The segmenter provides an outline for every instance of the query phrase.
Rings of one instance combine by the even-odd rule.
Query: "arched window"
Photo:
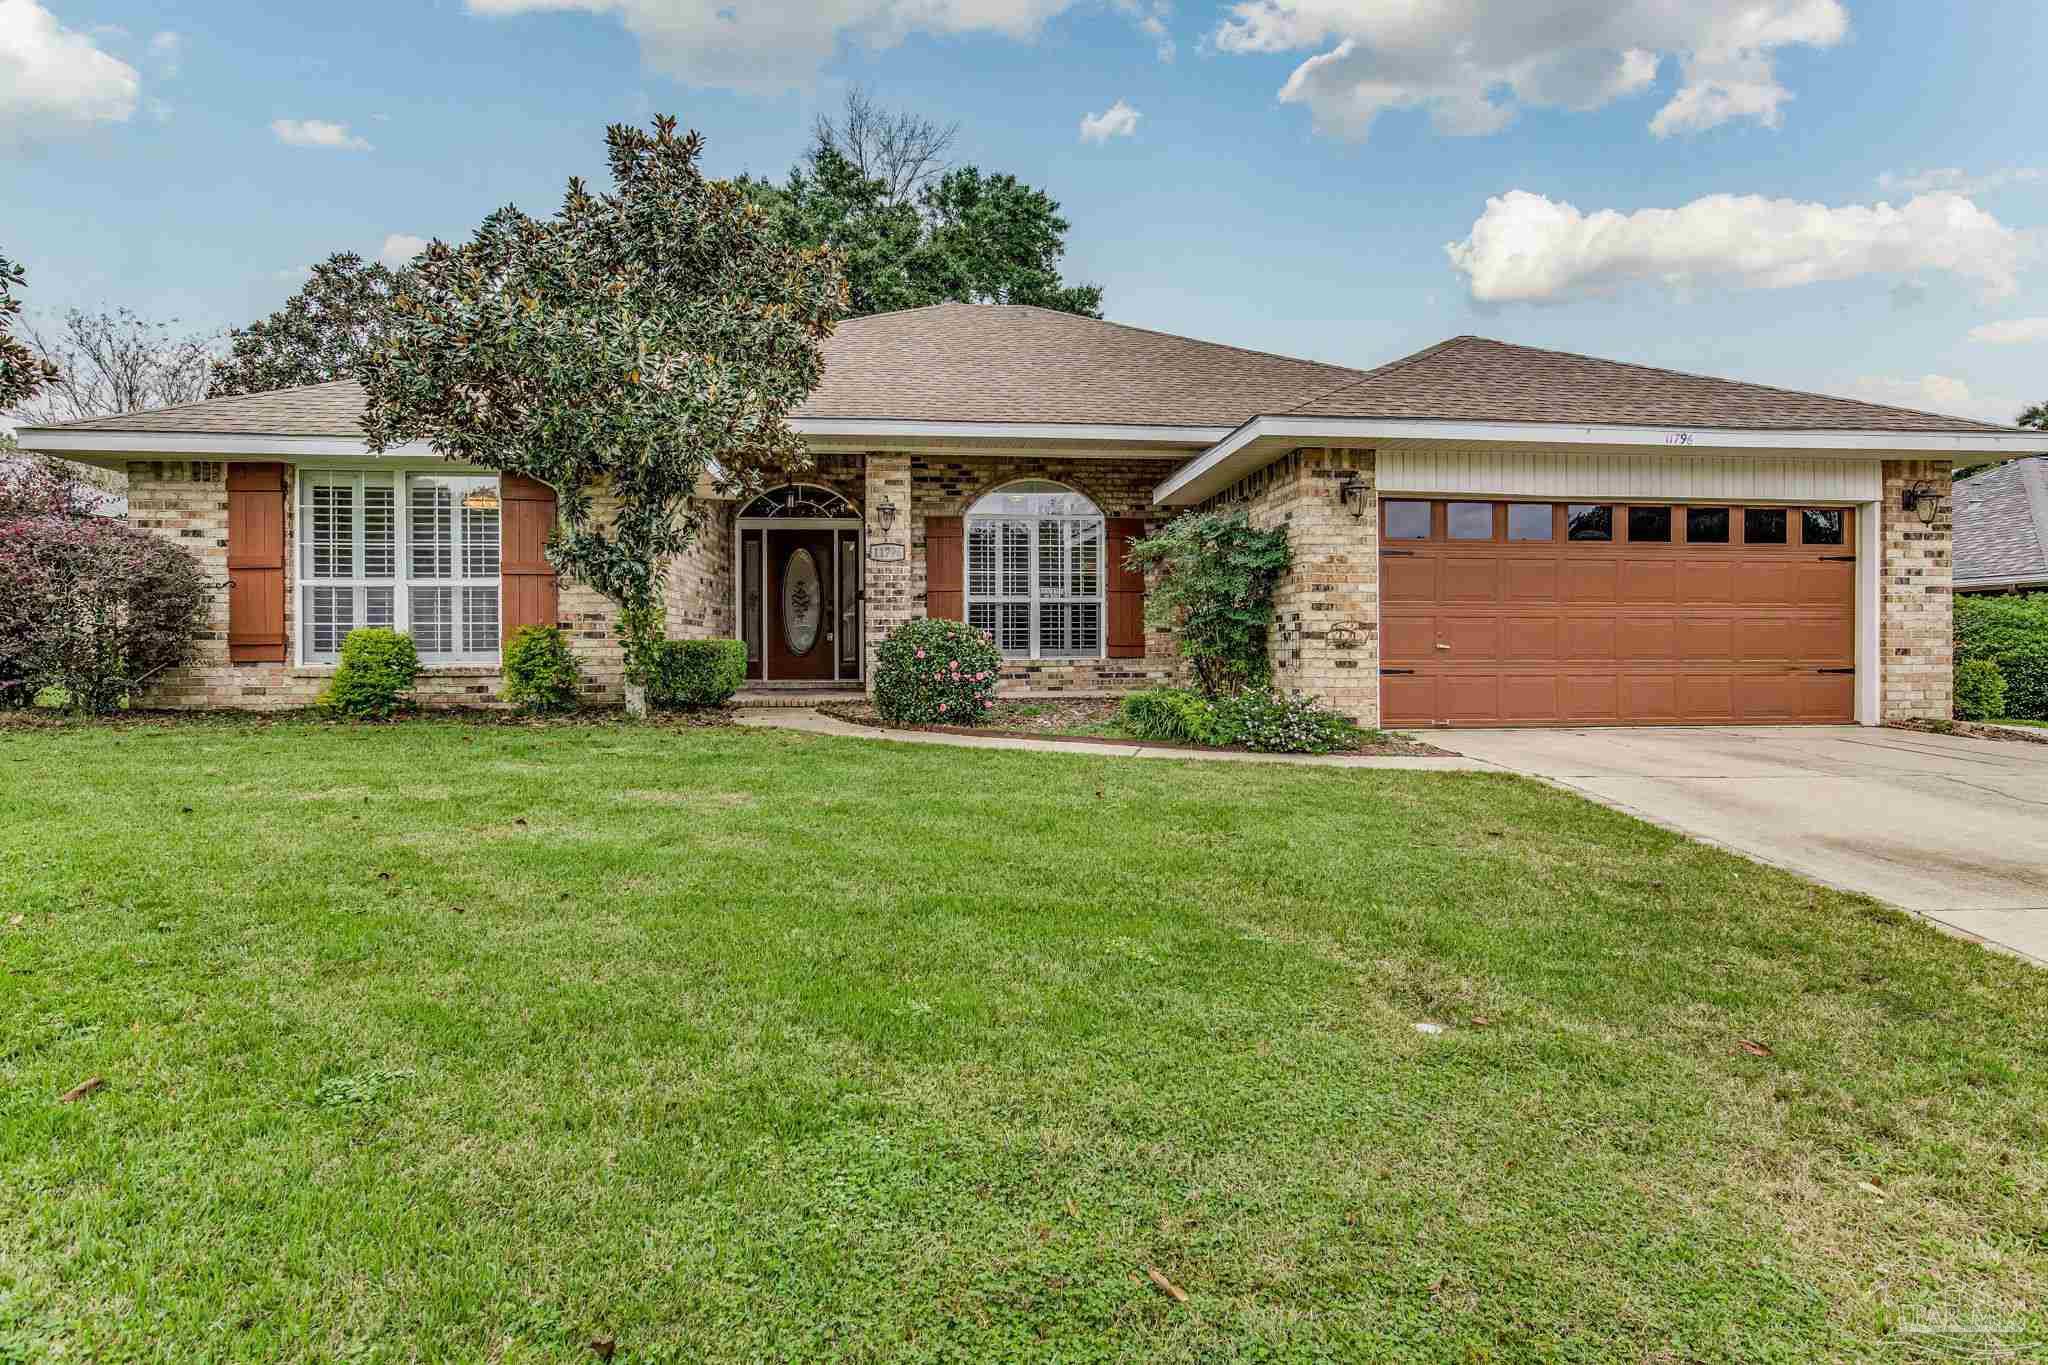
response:
[[[1050,481],[1025,480],[997,489],[977,501],[966,516],[966,600],[969,625],[991,632],[1004,655],[1022,658],[1095,658],[1103,655],[1105,521],[1100,510],[1083,495]]]
[[[836,520],[859,519],[859,509],[841,494],[819,485],[791,484],[772,489],[751,500],[739,513],[740,519],[821,519]]]

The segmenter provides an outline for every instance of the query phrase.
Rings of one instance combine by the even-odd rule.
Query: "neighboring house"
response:
[[[1954,483],[1954,588],[1959,593],[2048,591],[2048,457],[2013,460]]]
[[[1171,638],[1144,628],[1144,579],[1123,567],[1126,544],[1186,508],[1244,506],[1256,522],[1290,527],[1295,566],[1281,586],[1272,649],[1278,683],[1317,694],[1362,722],[1392,725],[1852,721],[1947,717],[1951,703],[1949,477],[1952,464],[2048,451],[2048,434],[1462,337],[1367,372],[1287,358],[1026,307],[948,304],[845,322],[827,345],[825,379],[793,419],[817,458],[814,477],[739,504],[706,498],[704,534],[668,574],[670,634],[744,638],[755,685],[861,686],[885,633],[920,614],[964,619],[992,631],[1007,657],[1005,691],[1113,691],[1181,675]],[[351,626],[386,623],[412,632],[425,662],[424,701],[481,701],[496,693],[501,640],[521,623],[562,621],[601,694],[616,695],[621,664],[607,603],[584,587],[556,581],[541,551],[556,508],[547,487],[449,466],[423,444],[373,456],[361,441],[361,390],[345,381],[20,433],[22,444],[127,471],[133,523],[190,546],[230,588],[199,660],[153,690],[153,705],[275,707],[311,701]]]

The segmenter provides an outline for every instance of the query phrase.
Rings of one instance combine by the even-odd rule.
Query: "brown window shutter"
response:
[[[1145,536],[1145,521],[1140,518],[1114,518],[1106,521],[1108,565],[1107,586],[1107,658],[1143,658],[1146,652],[1144,617],[1145,580],[1142,572],[1127,567],[1126,560],[1131,542]]]
[[[229,616],[228,647],[231,662],[283,662],[288,658],[285,621],[285,466],[280,463],[236,463],[227,465]]]
[[[955,517],[926,517],[926,614],[928,618],[964,621],[963,518]]]
[[[546,558],[545,547],[557,521],[557,497],[554,489],[543,483],[514,474],[501,477],[501,609],[504,638],[522,626],[559,624],[558,582],[555,570]]]

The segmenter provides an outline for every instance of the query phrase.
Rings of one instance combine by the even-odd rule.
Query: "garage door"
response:
[[[1854,532],[1852,509],[1431,500],[1381,499],[1382,714],[1388,726],[1457,725],[1849,722],[1855,718]]]

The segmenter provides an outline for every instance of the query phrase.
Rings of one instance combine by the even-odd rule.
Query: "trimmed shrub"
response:
[[[505,649],[503,699],[516,709],[541,714],[571,711],[578,705],[583,675],[566,637],[558,626],[528,625],[513,632]]]
[[[1263,684],[1268,679],[1267,638],[1274,618],[1273,597],[1277,585],[1292,563],[1287,528],[1255,529],[1243,509],[1181,515],[1158,532],[1130,544],[1129,564],[1153,575],[1144,606],[1147,626],[1174,632],[1179,652],[1189,660],[1203,694],[1214,700],[1235,687]]]
[[[413,687],[420,668],[412,637],[387,628],[361,628],[350,631],[342,643],[339,668],[319,700],[324,707],[353,718],[387,718],[405,704],[403,694]]]
[[[2021,596],[1959,596],[1954,601],[1955,656],[1958,669],[1975,660],[1988,660],[1995,664],[2006,685],[2007,715],[2018,718],[2048,720],[2048,594],[2037,593]]]
[[[746,647],[743,641],[727,639],[671,640],[649,641],[642,649],[642,673],[651,705],[670,707],[709,707],[723,705],[733,697],[745,682]]]
[[[1972,721],[1993,721],[2003,719],[2007,713],[2007,685],[1996,664],[1987,659],[1975,659],[1956,667],[1954,678],[1954,712],[1957,719]]]
[[[1119,707],[1119,719],[1123,729],[1136,738],[1160,743],[1217,744],[1218,720],[1215,706],[1193,691],[1175,688],[1155,688],[1132,693],[1123,698]]]
[[[998,681],[1002,659],[989,634],[954,620],[914,619],[899,626],[878,646],[874,685],[874,703],[882,719],[889,724],[979,724],[984,717]]]
[[[1217,702],[1217,734],[1229,737],[1218,742],[1239,743],[1258,752],[1321,754],[1357,747],[1359,731],[1347,717],[1324,708],[1314,699],[1300,692],[1282,693],[1267,688],[1251,688]]]
[[[212,588],[196,560],[177,545],[116,520],[75,514],[61,505],[61,492],[47,505],[11,495],[22,488],[17,483],[0,502],[0,705],[26,705],[49,689],[59,689],[68,708],[101,715],[117,711],[157,675],[186,661],[205,621]]]

